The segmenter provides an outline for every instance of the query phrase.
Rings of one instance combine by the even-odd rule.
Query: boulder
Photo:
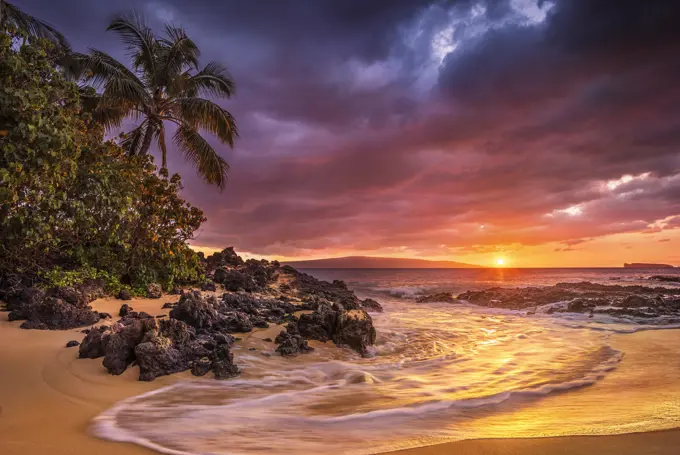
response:
[[[427,295],[416,298],[416,302],[421,303],[429,303],[438,302],[455,303],[459,301],[451,293],[441,292],[435,294]]]
[[[20,290],[10,293],[6,296],[6,310],[15,313],[15,320],[26,319],[23,315],[23,311],[30,306],[41,302],[45,298],[46,294],[43,290],[36,288],[24,288]]]
[[[298,271],[292,267],[288,266],[283,266],[280,270],[289,276],[289,280],[288,285],[292,292],[301,298],[306,301],[315,301],[325,303],[333,303],[341,305],[345,309],[359,309],[361,305],[359,300],[343,281],[339,280],[335,280],[330,283],[325,281],[321,281],[311,276]]]
[[[223,322],[224,326],[228,332],[239,333],[244,333],[249,332],[253,330],[253,323],[248,315],[245,313],[237,311],[237,312],[228,313],[228,314],[224,316]]]
[[[79,342],[75,340],[72,340],[66,343],[66,348],[76,347],[80,345],[80,342]]]
[[[146,294],[147,298],[156,299],[158,299],[162,297],[162,288],[160,284],[155,283],[151,283],[147,285],[146,290]]]
[[[383,308],[382,308],[381,304],[373,299],[368,298],[361,301],[361,308],[368,312],[383,312]]]
[[[211,281],[207,281],[203,283],[202,283],[200,289],[201,287],[201,291],[209,291],[213,292],[217,291],[217,288],[215,283]]]
[[[567,304],[566,311],[569,312],[574,312],[578,313],[589,312],[597,306],[594,302],[586,301],[582,299],[576,299],[571,301]]]
[[[337,323],[338,311],[332,308],[328,305],[319,305],[315,311],[311,313],[305,313],[300,315],[297,326],[301,335],[307,339],[312,339],[324,342],[332,339]]]
[[[117,299],[124,300],[130,300],[132,299],[132,295],[130,291],[127,289],[124,288],[120,290],[116,297]]]
[[[228,247],[218,253],[215,253],[207,257],[206,260],[209,269],[213,269],[224,266],[235,267],[242,265],[244,261],[239,255],[235,252],[233,247]]]
[[[213,360],[212,369],[216,379],[227,379],[236,376],[239,372],[239,370],[233,362],[233,355],[230,350],[228,345],[224,344],[219,344],[213,352]]]
[[[134,354],[140,370],[139,381],[150,381],[159,376],[170,374],[183,371],[189,368],[187,359],[185,359],[180,351],[173,346],[170,340],[164,337],[157,336],[152,338],[148,341],[137,344],[134,348]]]
[[[254,282],[257,289],[264,289],[269,283],[273,281],[276,270],[268,261],[264,260],[259,261],[254,259],[248,259],[241,269],[244,274],[251,278]]]
[[[120,309],[119,311],[119,315],[120,317],[124,317],[128,315],[130,312],[134,311],[132,307],[127,304],[123,304]]]
[[[368,347],[375,343],[376,336],[376,332],[373,326],[371,317],[365,310],[353,310],[342,312],[338,315],[336,328],[331,339],[338,345],[345,345],[363,355],[368,353]]]
[[[300,335],[295,322],[291,322],[285,330],[281,331],[274,341],[277,345],[276,351],[283,356],[296,356],[302,353],[307,353],[313,351],[313,348],[309,347],[306,340]]]
[[[218,307],[217,299],[213,296],[207,297],[202,295],[197,291],[186,293],[180,298],[178,303],[170,312],[170,317],[184,322],[197,329],[203,328],[207,329],[220,324],[222,317],[217,311]]]
[[[214,277],[214,281],[223,285],[226,291],[237,292],[242,290],[248,292],[254,291],[257,287],[253,278],[237,270],[216,269]]]
[[[27,305],[11,312],[8,317],[11,320],[27,319],[26,323],[22,324],[21,328],[28,329],[51,330],[67,330],[89,325],[95,324],[100,318],[99,314],[87,306],[80,306],[66,302],[61,299],[53,297],[46,297],[41,300]]]
[[[203,376],[209,372],[212,368],[213,364],[211,360],[207,357],[203,357],[192,363],[191,372],[194,376]]]
[[[157,324],[155,319],[134,319],[128,320],[126,325],[118,324],[114,325],[112,331],[107,338],[104,347],[105,354],[103,364],[110,374],[119,375],[123,373],[126,369],[135,359],[135,348],[143,339],[147,331],[153,330],[157,330]]]
[[[643,296],[637,295],[630,295],[623,300],[619,305],[624,308],[630,308],[651,307],[656,306],[655,301],[649,298]]]
[[[195,362],[209,354],[209,350],[197,339],[194,329],[182,321],[171,319],[159,322],[157,330],[147,330],[144,339],[135,348],[135,355],[136,361],[140,368],[140,380],[149,381],[161,376],[183,371],[190,369]]]
[[[80,307],[85,307],[91,302],[97,299],[105,296],[103,281],[97,280],[87,280],[78,285],[52,288],[46,293],[53,297],[59,298],[68,303]]]
[[[111,328],[106,326],[102,326],[94,328],[89,331],[79,347],[79,358],[88,358],[93,359],[102,357],[106,354],[104,349],[106,340],[111,332]]]

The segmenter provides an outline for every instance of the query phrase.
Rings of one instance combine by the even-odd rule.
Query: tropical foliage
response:
[[[234,92],[234,82],[225,68],[217,62],[211,62],[199,70],[199,49],[182,28],[166,24],[163,36],[157,36],[139,15],[131,14],[113,19],[107,30],[116,32],[126,46],[131,65],[131,69],[104,52],[92,48],[88,54],[76,54],[80,72],[88,82],[100,90],[100,98],[92,117],[110,131],[120,129],[125,119],[131,118],[140,122],[133,130],[126,134],[122,145],[130,156],[148,155],[152,143],[156,143],[161,155],[163,169],[167,168],[166,124],[174,129],[173,142],[206,181],[223,188],[226,182],[228,164],[199,132],[204,131],[214,135],[221,143],[232,146],[238,134],[235,120],[228,111],[207,98],[230,98]]]
[[[39,38],[44,38],[49,40],[54,44],[66,50],[69,48],[69,44],[63,35],[53,27],[47,23],[24,12],[14,5],[4,0],[0,0],[0,29],[11,28],[24,33],[26,37]]]
[[[22,284],[31,285],[46,281],[70,280],[93,275],[111,277],[112,281],[136,287],[152,282],[161,282],[166,288],[177,282],[197,281],[201,274],[199,258],[185,243],[205,219],[201,211],[185,202],[179,195],[181,184],[179,176],[159,175],[149,155],[130,155],[113,141],[104,141],[104,129],[83,112],[78,86],[68,81],[55,67],[56,52],[48,40],[32,40],[19,47],[23,37],[10,32],[0,34],[0,196],[0,289]]]

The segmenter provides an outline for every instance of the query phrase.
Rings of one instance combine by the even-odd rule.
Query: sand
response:
[[[135,445],[110,442],[89,436],[90,421],[97,415],[124,398],[140,394],[191,377],[187,373],[159,378],[149,383],[137,381],[138,369],[132,366],[123,375],[116,377],[109,375],[101,364],[101,359],[77,359],[78,349],[64,347],[69,340],[81,340],[84,336],[79,330],[65,331],[28,331],[19,329],[20,322],[7,322],[6,313],[0,313],[0,454],[59,455],[87,453],[124,455],[149,454],[154,452]],[[401,455],[463,454],[478,455],[574,455],[578,454],[657,455],[677,455],[680,445],[680,430],[610,436],[545,438],[535,439],[487,440],[464,441],[397,452]],[[129,302],[136,310],[155,314],[168,313],[159,309],[163,303],[178,299],[170,295],[158,300],[137,299]],[[114,299],[103,299],[93,304],[97,310],[116,314],[122,302]]]

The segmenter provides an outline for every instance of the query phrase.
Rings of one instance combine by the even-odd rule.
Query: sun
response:
[[[505,265],[505,260],[504,258],[500,258],[496,260],[496,265],[501,267]]]

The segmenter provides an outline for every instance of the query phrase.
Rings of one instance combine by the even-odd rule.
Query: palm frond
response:
[[[159,40],[160,44],[158,51],[160,64],[160,72],[167,78],[172,78],[179,74],[187,67],[198,69],[198,59],[200,55],[200,51],[194,41],[190,39],[183,28],[166,24],[165,29],[166,37]]]
[[[122,40],[126,45],[130,57],[132,57],[135,69],[143,68],[146,73],[152,75],[156,73],[156,59],[157,39],[150,27],[147,24],[144,16],[134,11],[129,13],[115,17],[107,28],[107,31],[113,31],[119,34]]]
[[[179,98],[174,101],[173,106],[174,115],[195,129],[203,129],[218,137],[223,143],[233,146],[235,138],[239,137],[235,120],[231,114],[220,106],[213,102],[202,98]]]
[[[198,172],[204,179],[207,183],[216,185],[222,190],[226,184],[229,167],[228,163],[221,157],[216,152],[195,129],[188,125],[181,125],[177,130],[173,138],[173,142],[184,153],[185,159],[196,167]]]
[[[21,11],[18,7],[6,2],[0,2],[0,8],[4,8],[2,14],[5,16],[7,21],[15,24],[17,28],[26,32],[30,37],[43,38],[52,42],[57,46],[67,52],[70,52],[70,45],[64,36],[50,24],[35,17]]]
[[[74,58],[79,66],[79,70],[87,75],[89,84],[99,87],[106,84],[112,79],[128,79],[136,84],[140,90],[144,90],[143,84],[136,75],[125,66],[113,57],[106,53],[90,47],[90,54],[73,54]]]
[[[132,131],[126,134],[125,137],[120,144],[123,149],[125,150],[128,155],[137,155],[141,149],[149,124],[149,120],[145,120],[136,128]]]
[[[136,106],[145,106],[149,97],[147,93],[135,82],[125,78],[112,78],[106,84],[100,101],[100,105],[108,107],[115,107],[121,105],[127,105],[129,110]]]
[[[235,94],[235,83],[227,69],[222,65],[214,61],[207,64],[204,69],[189,78],[185,85],[188,97],[194,97],[200,95],[208,97],[229,98]]]
[[[85,72],[85,69],[82,63],[82,60],[85,55],[80,53],[69,52],[57,59],[57,63],[67,80],[74,82],[80,81],[83,77]]]
[[[96,122],[102,125],[105,129],[107,131],[115,130],[120,128],[123,122],[123,120],[129,116],[131,108],[124,105],[112,106],[114,105],[106,105],[99,103],[92,112],[92,119]]]

